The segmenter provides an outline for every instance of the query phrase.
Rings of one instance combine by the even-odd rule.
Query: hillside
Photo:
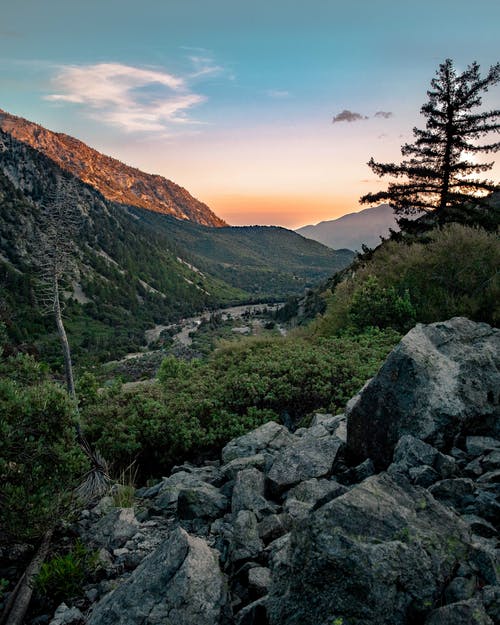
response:
[[[261,228],[254,229],[212,228],[164,215],[111,202],[90,186],[76,179],[77,202],[82,216],[81,228],[75,244],[75,268],[67,289],[67,305],[68,328],[76,353],[100,360],[111,359],[137,349],[144,343],[144,330],[156,323],[167,323],[201,310],[239,302],[285,297],[290,293],[298,293],[350,262],[350,254],[340,254],[283,229]],[[35,275],[31,259],[39,238],[38,205],[47,195],[61,171],[55,162],[29,146],[0,131],[0,268],[3,306],[0,313],[7,322],[10,337],[15,343],[35,341],[45,358],[52,361],[58,354],[51,319],[43,318],[37,310]]]
[[[391,207],[385,203],[375,207],[348,214],[334,220],[323,221],[315,225],[308,225],[295,230],[303,236],[315,240],[334,249],[345,248],[353,250],[361,250],[363,244],[372,248],[379,245],[381,236],[386,237],[389,233],[389,229],[399,230]]]
[[[208,206],[191,196],[187,190],[162,176],[148,174],[102,154],[75,138],[62,133],[56,133],[22,118],[12,115],[0,109],[0,129],[36,149],[52,160],[60,167],[96,189],[108,200],[142,208],[209,226],[217,227],[226,225],[224,221],[215,215]]]

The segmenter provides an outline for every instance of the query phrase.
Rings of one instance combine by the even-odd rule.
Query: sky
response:
[[[2,0],[0,27],[0,108],[54,130],[75,136],[96,149],[147,172],[160,174],[183,186],[231,225],[272,224],[295,228],[361,210],[359,195],[385,188],[386,183],[375,176],[366,164],[372,155],[378,161],[400,161],[400,144],[412,140],[412,128],[425,125],[419,111],[438,64],[451,57],[460,71],[476,60],[484,71],[500,59],[498,39],[500,3],[490,0],[421,0],[417,3],[398,0],[253,0],[249,2],[229,0]],[[485,108],[500,108],[500,88],[493,89],[484,99]],[[499,180],[499,167],[488,176]]]

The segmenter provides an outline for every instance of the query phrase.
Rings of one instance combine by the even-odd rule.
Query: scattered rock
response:
[[[224,447],[222,451],[222,458],[224,465],[237,458],[242,458],[255,455],[264,450],[271,452],[277,451],[290,444],[295,440],[293,435],[283,426],[275,422],[268,422],[251,432],[233,440]]]
[[[292,486],[310,478],[322,477],[330,474],[339,450],[343,445],[342,441],[335,437],[330,436],[321,438],[311,437],[303,437],[294,444],[288,446],[278,454],[267,476],[268,483],[272,492],[277,495]]]
[[[479,600],[471,599],[466,601],[462,601],[445,606],[433,611],[431,615],[425,620],[425,625],[495,625],[486,612],[483,605]]]
[[[217,557],[201,538],[190,536],[181,528],[177,528],[163,544],[150,556],[115,590],[104,597],[94,608],[87,621],[87,625],[160,625],[160,623],[175,623],[175,625],[212,625],[219,622],[226,601],[224,577],[219,568]]]
[[[68,607],[65,603],[61,603],[57,609],[52,620],[50,621],[50,625],[81,625],[86,622],[83,613],[76,607]]]

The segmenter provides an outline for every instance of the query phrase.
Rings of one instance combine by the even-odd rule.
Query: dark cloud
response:
[[[386,119],[392,118],[394,114],[391,112],[381,111],[379,111],[375,113],[374,117]]]
[[[368,119],[368,117],[364,116],[359,113],[348,110],[344,110],[338,114],[333,117],[332,123],[347,122],[354,122],[362,120]]]

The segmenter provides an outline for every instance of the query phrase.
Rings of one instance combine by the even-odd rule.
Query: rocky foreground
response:
[[[500,518],[500,331],[459,317],[449,321],[413,328],[390,355],[380,371],[349,404],[346,415],[316,415],[310,427],[291,432],[277,423],[269,423],[225,445],[220,462],[177,467],[157,485],[137,491],[135,508],[115,509],[109,497],[81,515],[77,530],[85,543],[98,551],[103,570],[101,581],[85,588],[85,601],[76,606],[60,606],[51,625],[85,622],[89,625],[478,625],[500,623],[500,556],[498,537]]]

